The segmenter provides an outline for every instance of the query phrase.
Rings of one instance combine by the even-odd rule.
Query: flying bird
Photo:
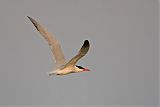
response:
[[[49,71],[49,76],[54,75],[64,75],[72,73],[76,73],[90,71],[90,70],[81,66],[75,64],[82,58],[82,57],[86,55],[89,49],[90,45],[88,40],[85,40],[83,44],[78,53],[78,54],[75,55],[72,59],[67,62],[66,63],[65,58],[60,45],[58,41],[55,37],[54,35],[49,32],[39,23],[34,19],[28,16],[27,16],[31,22],[32,22],[35,27],[48,43],[51,50],[53,54],[56,66],[56,69],[55,69],[50,72]]]

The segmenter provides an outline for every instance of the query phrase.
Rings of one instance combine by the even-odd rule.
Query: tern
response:
[[[83,44],[78,53],[79,54],[77,54],[70,60],[66,63],[65,58],[60,45],[58,41],[55,37],[54,35],[49,32],[39,23],[34,19],[28,16],[27,16],[31,22],[32,22],[35,27],[48,43],[51,50],[53,54],[56,66],[56,68],[47,74],[49,74],[49,76],[54,75],[66,75],[71,73],[75,73],[84,72],[90,71],[90,70],[81,66],[75,64],[82,58],[82,57],[86,55],[89,49],[90,45],[88,40],[85,40]]]

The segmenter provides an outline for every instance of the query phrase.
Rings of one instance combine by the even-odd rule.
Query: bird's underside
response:
[[[76,55],[70,60],[66,63],[63,52],[62,51],[61,47],[58,41],[55,37],[55,36],[50,33],[35,20],[32,18],[28,16],[27,16],[36,28],[44,38],[45,38],[49,45],[53,54],[56,66],[56,70],[53,71],[48,74],[51,75],[55,75],[53,74],[60,75],[65,75],[67,74],[81,72],[87,70],[85,71],[89,71],[88,69],[78,66],[75,65],[78,61],[80,59],[84,56],[85,56],[89,49],[90,45],[88,40],[85,40],[84,43],[79,51],[77,55]]]

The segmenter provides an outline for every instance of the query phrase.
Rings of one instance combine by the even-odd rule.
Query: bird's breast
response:
[[[64,75],[69,74],[75,71],[75,69],[71,67],[66,67],[68,68],[59,69],[54,72],[59,75]]]

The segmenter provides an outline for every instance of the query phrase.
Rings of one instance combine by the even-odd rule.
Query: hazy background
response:
[[[106,106],[110,105],[123,106],[121,105],[132,106],[158,106],[158,0],[0,0],[0,105],[80,105],[102,105]],[[73,74],[60,77],[58,76],[49,77],[46,73],[52,70],[54,66],[51,55],[52,55],[47,43],[35,29],[31,23],[27,18],[28,15],[34,18],[46,27],[50,32],[54,33],[61,44],[65,55],[68,60],[74,56],[82,45],[84,40],[87,39],[90,41],[91,45],[89,52],[78,64],[91,69],[91,72],[85,73]]]

